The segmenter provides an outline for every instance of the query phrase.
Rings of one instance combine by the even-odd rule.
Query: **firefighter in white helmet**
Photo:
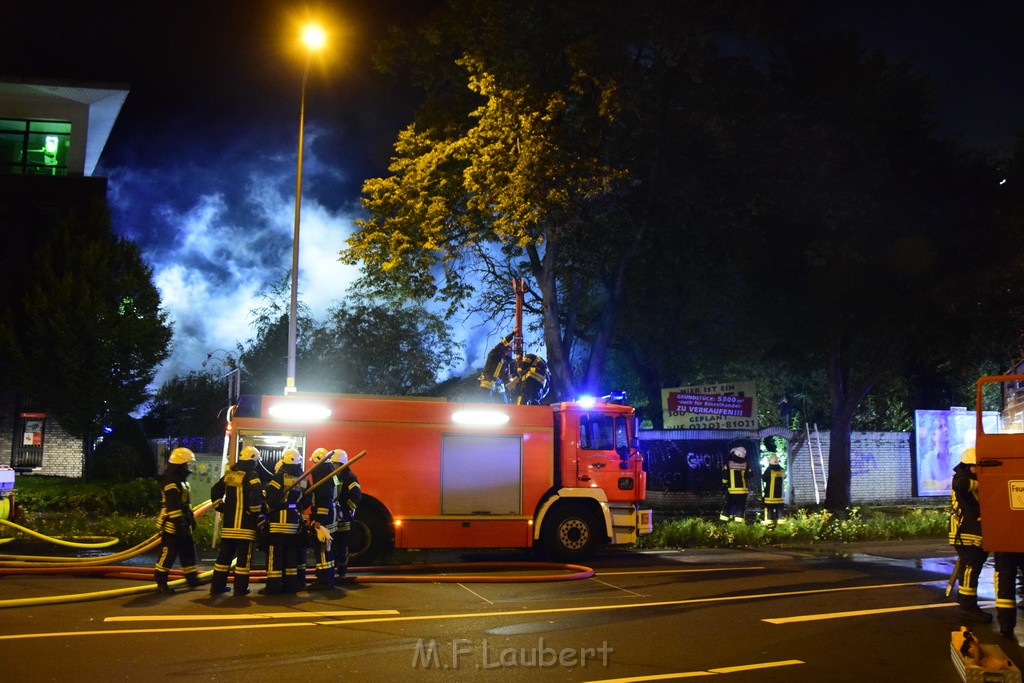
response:
[[[160,551],[154,570],[154,579],[159,592],[174,593],[174,589],[168,586],[168,575],[175,561],[179,559],[188,586],[193,589],[200,585],[197,568],[196,550],[192,534],[196,522],[191,506],[189,485],[187,479],[191,472],[189,464],[195,460],[195,454],[188,448],[178,447],[171,451],[165,472],[161,492],[162,509],[157,521],[161,539]]]
[[[309,508],[309,535],[314,553],[316,580],[309,586],[309,590],[319,591],[333,590],[335,586],[335,560],[332,536],[337,532],[338,521],[336,503],[338,488],[338,477],[331,474],[335,466],[329,457],[329,450],[318,447],[309,458],[315,465],[310,474],[314,489],[304,494],[300,505],[301,509]]]
[[[237,460],[210,490],[214,509],[222,514],[221,545],[218,554],[210,587],[211,596],[228,592],[227,579],[234,559],[234,595],[241,596],[248,594],[252,552],[256,537],[257,524],[263,505],[263,488],[256,470],[260,457],[259,450],[251,445],[241,449]]]
[[[303,471],[302,457],[298,450],[290,448],[283,452],[278,470],[265,488],[265,498],[269,514],[270,544],[267,555],[267,578],[265,587],[259,591],[263,595],[298,592],[299,554],[304,551],[303,541],[299,537],[303,526],[298,505],[304,485],[298,480]]]
[[[722,480],[726,493],[726,509],[719,517],[723,521],[745,522],[745,510],[748,493],[747,478],[750,468],[747,458],[746,448],[742,446],[736,446],[731,449],[722,470]]]
[[[977,591],[979,577],[989,553],[983,548],[975,450],[972,446],[963,452],[960,463],[954,469],[951,484],[951,496],[952,512],[950,518],[949,544],[953,545],[958,555],[957,570],[959,614],[961,622],[967,624],[990,623],[993,617],[978,606]]]
[[[339,518],[337,530],[333,537],[333,547],[335,559],[335,573],[338,578],[346,576],[348,565],[348,550],[352,524],[355,518],[356,510],[362,499],[361,488],[358,479],[349,466],[340,472],[338,476],[339,482],[337,502],[339,511]],[[347,453],[341,449],[336,449],[332,454],[331,458],[334,468],[348,462]]]

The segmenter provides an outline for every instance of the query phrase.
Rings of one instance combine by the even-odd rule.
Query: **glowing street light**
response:
[[[287,370],[286,385],[283,392],[287,395],[298,390],[295,383],[296,353],[297,302],[298,286],[301,197],[304,138],[304,125],[306,90],[309,70],[313,55],[326,44],[326,34],[320,26],[308,25],[303,29],[302,40],[308,50],[301,86],[295,200],[291,275],[291,294],[289,316]]]

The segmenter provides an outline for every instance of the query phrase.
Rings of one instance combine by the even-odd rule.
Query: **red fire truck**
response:
[[[1024,434],[1024,374],[981,377],[977,383],[976,453],[980,504],[981,504],[984,547],[989,551],[1024,552]]]
[[[308,456],[316,448],[343,448],[352,456],[364,449],[368,454],[352,467],[361,482],[363,500],[357,511],[350,550],[354,561],[364,565],[385,556],[392,548],[520,548],[539,546],[565,561],[580,558],[607,544],[630,544],[652,528],[651,510],[640,509],[646,493],[646,470],[636,444],[636,419],[632,408],[606,399],[593,402],[564,402],[548,406],[456,403],[431,399],[297,393],[283,396],[242,397],[229,416],[227,456],[231,463],[241,449],[252,444],[271,462],[286,448],[295,447]]]

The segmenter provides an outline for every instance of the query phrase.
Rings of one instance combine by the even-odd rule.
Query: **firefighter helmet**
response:
[[[238,458],[240,461],[259,460],[261,455],[258,449],[253,446],[247,446],[240,451]]]
[[[971,465],[975,465],[977,461],[976,458],[976,451],[974,447],[970,447],[965,449],[962,455],[961,463]]]
[[[335,449],[331,454],[331,462],[338,465],[347,464],[348,458],[346,451],[342,449]]]
[[[282,454],[281,462],[288,465],[302,464],[302,457],[298,450],[294,448],[287,448]]]
[[[315,464],[321,462],[328,454],[328,450],[324,448],[318,448],[313,451],[310,457],[311,462]]]
[[[732,454],[742,458],[745,458],[747,454],[746,448],[742,446],[738,446],[731,449],[730,452]]]
[[[169,456],[169,462],[172,464],[185,464],[195,460],[195,455],[189,448],[179,447],[172,450]]]

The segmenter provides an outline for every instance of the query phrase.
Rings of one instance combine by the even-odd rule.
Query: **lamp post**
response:
[[[327,36],[320,26],[310,25],[303,28],[302,39],[308,50],[301,86],[295,199],[291,274],[291,292],[289,314],[287,369],[287,376],[284,391],[285,395],[298,391],[295,383],[296,367],[296,338],[298,293],[299,253],[301,200],[306,89],[310,65],[313,53],[323,47]]]

